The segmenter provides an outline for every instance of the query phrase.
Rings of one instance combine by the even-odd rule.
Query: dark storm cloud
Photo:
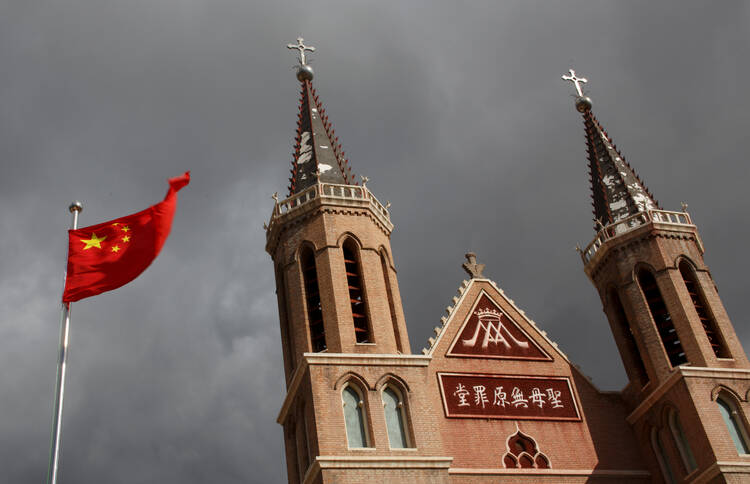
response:
[[[687,200],[707,248],[707,260],[742,341],[750,340],[741,309],[748,261],[741,256],[749,233],[745,136],[749,109],[745,88],[749,14],[746,4],[567,2],[550,7],[543,3],[333,2],[145,1],[31,1],[0,4],[0,205],[0,456],[7,482],[38,482],[44,478],[53,389],[68,202],[77,197],[86,205],[81,219],[84,226],[139,210],[163,197],[167,177],[192,169],[193,181],[183,192],[170,239],[155,264],[135,282],[112,293],[74,304],[67,399],[65,405],[61,482],[257,482],[286,482],[281,429],[274,421],[285,393],[272,268],[265,252],[262,225],[271,211],[271,193],[285,191],[299,91],[285,45],[301,33],[315,47],[316,86],[356,173],[370,176],[369,186],[382,201],[390,200],[396,229],[391,239],[414,353],[418,353],[465,275],[459,270],[465,250],[476,250],[488,273],[602,389],[620,389],[626,381],[598,299],[573,248],[593,236],[581,120],[572,107],[571,88],[558,79],[570,66],[586,77],[597,116],[667,210]]]

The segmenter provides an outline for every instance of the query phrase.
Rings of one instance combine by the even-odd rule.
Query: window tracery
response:
[[[509,437],[506,444],[508,449],[503,458],[503,463],[506,468],[529,468],[546,469],[551,468],[550,462],[547,456],[538,449],[535,440],[519,431]]]

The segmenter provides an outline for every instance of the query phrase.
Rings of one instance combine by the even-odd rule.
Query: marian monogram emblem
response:
[[[486,308],[473,313],[479,318],[473,336],[469,339],[462,339],[463,345],[472,347],[476,346],[480,339],[480,333],[484,334],[481,343],[481,348],[488,348],[489,344],[501,344],[510,349],[513,344],[521,348],[529,348],[529,341],[519,341],[503,324],[500,311]]]
[[[529,335],[526,331],[493,301],[484,291],[475,303],[471,313],[459,331],[447,355],[452,356],[516,359],[551,360],[549,356]]]

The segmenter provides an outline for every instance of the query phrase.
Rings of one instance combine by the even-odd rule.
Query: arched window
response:
[[[651,441],[653,449],[655,453],[665,481],[668,484],[674,484],[675,482],[674,475],[672,474],[671,465],[668,455],[666,452],[658,432],[656,428],[653,428],[651,434]]]
[[[349,448],[362,448],[369,447],[367,436],[367,431],[365,419],[365,410],[362,396],[358,388],[351,384],[347,384],[342,391],[342,403],[348,444]]]
[[[320,352],[327,348],[326,344],[322,310],[315,259],[313,251],[308,245],[301,250],[300,258],[304,284],[309,328],[312,350],[314,352]]]
[[[386,386],[381,393],[390,448],[405,448],[410,447],[406,426],[407,422],[405,405],[400,391],[390,386]]]
[[[741,416],[735,404],[731,399],[719,396],[716,400],[721,414],[739,455],[740,454],[750,454],[750,448],[748,445],[748,436]]]
[[[357,343],[365,343],[372,342],[370,334],[370,327],[362,284],[361,271],[359,260],[358,248],[352,239],[347,239],[343,245],[343,252],[345,261],[346,273],[356,340]]]
[[[644,269],[639,272],[638,279],[649,309],[672,367],[687,363],[687,359],[675,328],[670,314],[663,299],[654,276],[650,271]]]
[[[683,430],[677,411],[671,410],[669,414],[669,426],[673,437],[676,444],[686,470],[688,474],[698,467],[690,446]]]
[[[396,342],[397,352],[402,353],[403,351],[400,334],[397,322],[396,307],[393,298],[393,291],[391,286],[390,271],[390,266],[387,255],[384,249],[381,249],[380,254],[382,268],[389,306],[391,321]]]
[[[683,260],[679,265],[679,269],[686,287],[710,344],[717,358],[728,358],[730,357],[715,320],[710,311],[704,295],[699,286],[696,275],[693,269],[687,261]]]
[[[627,351],[633,356],[634,366],[634,370],[641,386],[645,386],[649,380],[641,354],[634,337],[632,327],[629,322],[623,307],[617,290],[613,288],[610,291],[609,298],[615,320],[614,322],[622,337]]]

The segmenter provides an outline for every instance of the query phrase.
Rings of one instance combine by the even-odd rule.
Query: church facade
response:
[[[574,72],[564,78],[575,83],[586,135],[596,225],[594,241],[580,251],[585,271],[599,294],[630,382],[621,392],[602,392],[572,364],[559,347],[494,282],[484,277],[474,254],[466,254],[468,279],[462,282],[427,347],[420,355],[411,352],[390,242],[392,227],[388,209],[367,189],[365,177],[357,184],[312,83],[313,74],[303,55],[309,48],[298,39],[300,62],[297,75],[301,85],[300,106],[288,197],[276,198],[267,231],[266,249],[274,261],[287,392],[277,419],[283,430],[289,483],[545,483],[750,482],[750,440],[747,416],[750,411],[750,366],[702,258],[704,247],[687,211],[664,211],[616,148],[596,118]]]

